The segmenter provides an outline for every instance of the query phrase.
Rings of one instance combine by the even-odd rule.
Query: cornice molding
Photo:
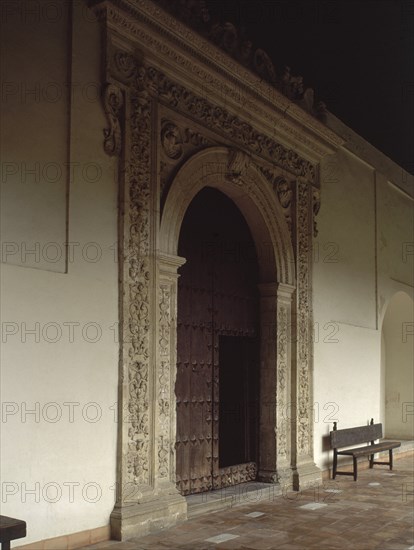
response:
[[[115,35],[114,40],[124,42],[126,49],[135,43],[149,61],[164,71],[168,69],[174,74],[174,78],[184,86],[206,92],[211,100],[220,105],[225,105],[248,116],[257,128],[277,136],[284,145],[294,148],[310,161],[317,162],[327,154],[332,154],[344,143],[343,139],[276,89],[207,40],[149,0],[93,0],[90,4],[98,16]]]

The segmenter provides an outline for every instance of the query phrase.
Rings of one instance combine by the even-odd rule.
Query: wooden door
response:
[[[188,260],[181,270],[178,287],[178,312],[177,335],[178,339],[176,396],[177,400],[177,430],[176,457],[177,486],[183,495],[202,492],[255,478],[258,430],[258,374],[259,370],[258,341],[258,269],[255,249],[247,224],[234,204],[223,193],[206,188],[197,195],[187,211],[182,227],[178,253]]]

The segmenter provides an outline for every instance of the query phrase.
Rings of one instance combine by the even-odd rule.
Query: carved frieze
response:
[[[156,68],[145,68],[141,65],[128,53],[122,54],[118,51],[113,53],[113,63],[116,69],[115,73],[122,73],[127,81],[132,82],[141,92],[143,102],[149,94],[158,98],[161,102],[178,111],[194,119],[199,123],[236,143],[269,160],[296,175],[301,176],[313,182],[316,176],[314,165],[301,157],[294,151],[285,147],[270,137],[258,132],[249,124],[227,110],[212,103],[173,81]],[[183,136],[172,126],[165,129],[161,137],[164,147],[168,152],[169,158],[179,157],[180,146]],[[190,132],[186,134],[194,139]]]

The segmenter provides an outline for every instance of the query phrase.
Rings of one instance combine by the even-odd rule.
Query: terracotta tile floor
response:
[[[387,467],[377,466],[372,470],[361,470],[358,474],[358,481],[354,482],[350,476],[340,476],[335,480],[326,481],[316,489],[311,489],[298,493],[291,492],[273,499],[265,498],[213,513],[208,513],[189,520],[172,528],[126,542],[107,542],[87,547],[88,550],[134,550],[175,549],[202,550],[206,549],[227,550],[305,550],[309,549],[402,550],[414,549],[414,455],[395,459],[394,469],[391,476]],[[253,512],[263,513],[257,517],[247,516]]]

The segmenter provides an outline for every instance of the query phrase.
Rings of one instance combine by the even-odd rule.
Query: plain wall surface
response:
[[[402,439],[414,439],[414,348],[413,344],[414,324],[414,302],[405,292],[397,292],[392,298],[388,305],[383,323],[382,331],[384,343],[384,367],[385,371],[383,384],[384,414],[384,432],[386,437]]]
[[[314,272],[313,276],[315,340],[314,349],[314,407],[319,413],[315,418],[314,449],[316,462],[323,470],[332,465],[328,437],[334,421],[338,421],[338,428],[344,428],[367,424],[372,417],[376,421],[385,421],[386,371],[387,338],[381,335],[382,320],[388,303],[396,292],[403,290],[412,296],[413,289],[413,255],[410,243],[413,238],[413,199],[401,188],[412,189],[413,178],[352,132],[352,142],[346,144],[334,155],[325,158],[321,166],[321,208],[317,220],[319,234],[314,240]],[[344,125],[335,119],[335,130],[344,133]],[[350,149],[365,152],[365,159],[359,158]],[[412,375],[412,361],[406,372],[406,382]],[[407,432],[399,431],[407,440],[413,437]],[[413,336],[407,336],[409,346],[413,347]]]
[[[103,151],[103,129],[107,125],[100,98],[100,33],[98,25],[85,17],[85,7],[79,2],[74,2],[73,30],[67,15],[52,25],[44,18],[28,26],[30,32],[23,41],[24,22],[17,25],[18,32],[13,42],[15,63],[8,78],[19,76],[28,80],[50,78],[65,87],[67,63],[70,59],[73,87],[70,113],[66,95],[61,103],[42,103],[25,106],[16,116],[10,111],[5,120],[14,129],[7,149],[11,159],[43,163],[50,161],[63,164],[70,150],[70,163],[80,168],[72,170],[68,196],[65,181],[55,185],[30,182],[23,188],[18,181],[8,182],[2,198],[6,214],[2,220],[8,241],[49,242],[65,243],[67,230],[71,247],[67,265],[52,263],[42,256],[40,261],[8,261],[1,266],[2,375],[1,384],[2,414],[1,424],[2,514],[23,519],[27,522],[27,537],[18,542],[22,544],[108,525],[115,500],[118,362],[117,324],[118,318],[118,268],[114,255],[117,238],[117,187],[114,176],[116,163]],[[71,135],[67,134],[69,114]],[[10,103],[2,105],[8,113]],[[88,173],[81,170],[89,165]]]

